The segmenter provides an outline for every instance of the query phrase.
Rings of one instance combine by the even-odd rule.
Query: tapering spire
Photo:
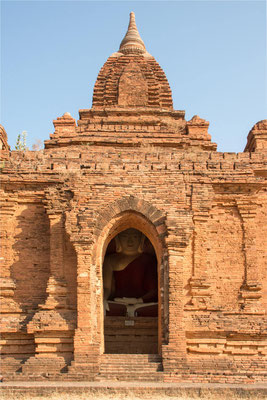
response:
[[[119,51],[123,53],[145,53],[146,49],[143,41],[141,38],[136,26],[135,20],[135,16],[134,12],[130,12],[130,19],[128,28],[127,32],[120,45],[120,47]]]

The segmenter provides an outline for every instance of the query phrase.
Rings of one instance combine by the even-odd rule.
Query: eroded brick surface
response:
[[[139,39],[131,43],[125,38],[119,51],[110,57],[100,72],[95,85],[92,109],[81,110],[78,123],[67,113],[54,121],[55,131],[46,142],[43,151],[9,151],[5,130],[1,129],[2,153],[1,176],[1,281],[2,315],[1,323],[2,373],[6,380],[44,379],[73,380],[116,379],[123,373],[124,379],[150,379],[167,381],[248,383],[267,381],[267,256],[266,252],[267,222],[266,170],[267,156],[267,121],[261,121],[250,131],[245,153],[219,153],[208,132],[208,122],[195,115],[190,122],[185,120],[183,111],[173,111],[170,88],[163,72],[155,60],[146,51]],[[158,343],[155,348],[155,328],[149,344],[152,349],[158,348],[159,358],[154,354],[156,364],[144,354],[128,357],[104,353],[104,322],[102,302],[102,262],[108,243],[119,232],[130,227],[140,229],[150,240],[158,258],[159,294]],[[112,336],[112,325],[108,325],[109,335],[106,340],[114,353],[123,353],[126,341],[116,339],[117,332]],[[143,354],[150,331],[144,324]],[[139,341],[133,326],[129,331]]]

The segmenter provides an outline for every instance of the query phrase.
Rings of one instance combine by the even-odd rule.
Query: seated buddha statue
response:
[[[105,315],[112,316],[122,316],[126,315],[131,316],[157,316],[157,303],[158,299],[157,292],[157,263],[156,256],[143,252],[145,237],[140,231],[131,228],[122,232],[115,237],[116,247],[116,253],[107,255],[104,260],[103,269],[104,297],[104,305]]]

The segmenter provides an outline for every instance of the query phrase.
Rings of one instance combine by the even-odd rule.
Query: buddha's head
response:
[[[115,239],[116,241],[116,251],[119,252],[123,253],[127,255],[136,255],[143,252],[143,248],[145,236],[139,231],[135,229],[131,228],[130,228],[118,234]]]

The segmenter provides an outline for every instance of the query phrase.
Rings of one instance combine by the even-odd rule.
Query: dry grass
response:
[[[126,396],[122,394],[121,395],[115,394],[108,395],[94,394],[87,394],[58,394],[43,396],[33,396],[22,394],[16,394],[2,397],[3,400],[42,400],[46,399],[55,400],[143,400],[153,400],[194,400],[198,399],[213,400],[237,400],[242,399],[257,400],[261,399],[262,400],[267,399],[267,395],[250,395],[247,393],[244,397],[244,394],[239,396],[235,394],[231,395],[223,396],[216,394],[206,394],[200,397],[197,395],[188,397],[184,396],[179,396],[169,395],[171,396],[163,395],[151,395],[151,394],[139,396],[134,395],[129,393],[130,394]]]

